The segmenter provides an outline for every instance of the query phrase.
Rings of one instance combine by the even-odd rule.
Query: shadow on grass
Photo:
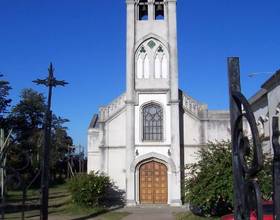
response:
[[[82,217],[74,218],[71,220],[86,220],[90,218],[93,218],[106,213],[117,210],[123,207],[115,207],[117,208],[109,209],[104,209],[92,214],[87,215]]]
[[[84,220],[96,217],[107,213],[113,211],[123,208],[125,204],[124,194],[125,192],[124,191],[117,188],[116,186],[112,185],[111,186],[107,191],[104,197],[101,201],[99,201],[100,204],[103,208],[100,210],[82,217],[73,218],[72,220]]]

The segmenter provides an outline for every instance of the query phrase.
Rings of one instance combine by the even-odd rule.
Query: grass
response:
[[[49,220],[82,220],[89,219],[95,217],[99,220],[119,220],[130,213],[122,212],[112,212],[109,210],[102,208],[86,208],[80,207],[76,205],[71,202],[71,196],[68,191],[66,184],[62,184],[57,186],[51,187],[49,193]],[[40,219],[40,212],[39,208],[40,200],[39,190],[29,190],[27,193],[27,198],[26,205],[27,209],[25,213],[25,219]],[[5,219],[13,220],[17,219],[21,219],[21,214],[20,209],[22,194],[18,191],[10,191],[9,193],[8,200],[10,207],[17,207],[15,211],[5,214]]]
[[[176,220],[204,220],[208,219],[213,220],[217,220],[221,218],[219,218],[203,217],[197,216],[193,214],[190,212],[185,213],[185,212],[183,213],[176,213]]]

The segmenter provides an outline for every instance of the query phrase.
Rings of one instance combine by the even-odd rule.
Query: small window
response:
[[[143,112],[143,140],[146,141],[162,141],[163,139],[163,112],[161,106],[160,106],[156,104],[152,103],[145,106],[144,105]]]
[[[140,0],[138,4],[138,10],[139,20],[148,20],[148,0]]]
[[[155,7],[155,20],[164,20],[164,4],[163,0],[155,0],[155,1],[154,5],[155,3],[154,9]]]

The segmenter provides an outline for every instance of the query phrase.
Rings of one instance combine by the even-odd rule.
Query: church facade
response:
[[[118,187],[126,192],[126,199],[127,205],[146,204],[166,204],[177,206],[182,205],[181,194],[181,186],[184,175],[184,166],[195,161],[195,152],[202,147],[205,147],[208,141],[216,141],[230,139],[229,111],[209,111],[206,104],[202,104],[180,90],[178,86],[178,60],[177,49],[176,0],[126,0],[127,18],[126,64],[126,91],[107,106],[101,107],[98,113],[93,118],[88,129],[88,173],[92,170],[104,172],[109,175]]]

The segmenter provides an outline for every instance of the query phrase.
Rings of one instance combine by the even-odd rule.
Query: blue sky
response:
[[[46,77],[49,62],[53,62],[56,70],[55,74],[58,79],[63,79],[71,83],[64,88],[55,88],[53,102],[53,110],[56,114],[70,119],[69,132],[74,139],[74,143],[86,146],[87,128],[93,114],[98,111],[99,107],[108,103],[125,91],[125,39],[126,33],[125,0],[47,0],[0,0],[0,72],[5,75],[5,79],[9,80],[13,89],[11,93],[13,104],[17,103],[20,92],[23,88],[33,88],[46,94],[46,89],[32,84],[33,79]],[[196,99],[208,105],[210,109],[228,109],[227,71],[226,58],[230,56],[240,56],[242,88],[247,97],[253,95],[271,74],[261,74],[248,78],[248,74],[256,72],[274,72],[280,68],[280,0],[178,0],[177,4],[179,65],[179,84],[181,88]]]

